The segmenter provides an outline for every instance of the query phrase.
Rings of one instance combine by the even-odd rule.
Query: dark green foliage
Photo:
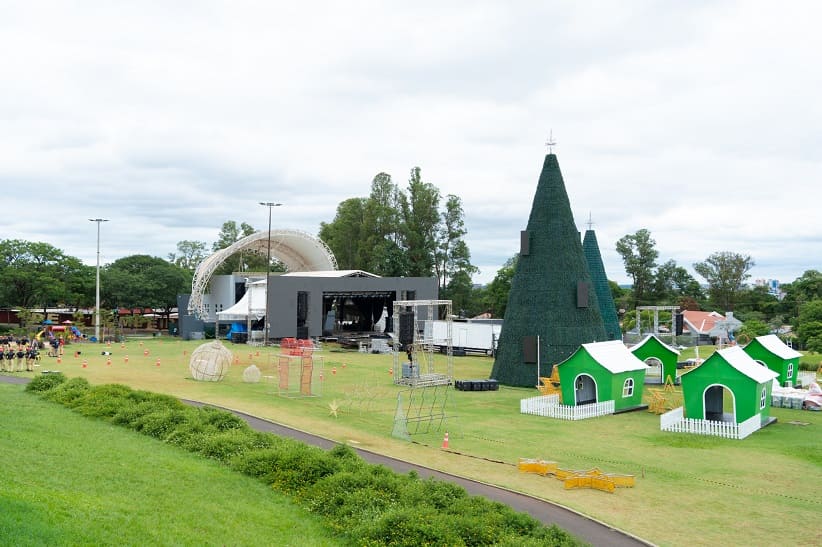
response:
[[[355,471],[342,471],[325,477],[305,492],[303,497],[305,505],[311,510],[324,516],[337,531],[345,532],[365,525],[399,503],[402,479],[404,478],[379,467],[369,466]],[[363,531],[357,530],[358,536]]]
[[[128,386],[117,384],[108,384],[88,389],[85,394],[75,399],[70,406],[82,415],[91,417],[110,418],[122,409],[134,403],[128,398],[132,391]]]
[[[329,457],[323,450],[300,443],[289,443],[277,442],[272,447],[241,454],[230,463],[232,467],[246,474],[260,478],[278,490],[287,493],[297,493],[310,487],[320,479],[337,471],[340,466],[338,460]]]
[[[44,374],[36,377],[26,385],[25,390],[29,392],[41,393],[48,391],[65,382],[67,377],[61,373],[57,372],[57,373]]]
[[[239,417],[227,411],[208,407],[201,407],[201,413],[204,423],[213,427],[219,431],[226,431],[234,429],[248,429],[247,423]]]
[[[166,439],[175,429],[187,421],[189,414],[185,409],[176,409],[162,408],[143,415],[138,418],[132,423],[132,427],[136,430],[146,435],[162,440]]]
[[[596,292],[591,285],[592,281],[557,160],[555,155],[549,154],[545,158],[527,227],[529,235],[529,253],[520,255],[517,262],[491,377],[506,385],[529,387],[537,385],[537,365],[524,362],[523,339],[528,336],[540,336],[541,375],[549,375],[553,364],[561,362],[568,357],[583,343],[607,340]],[[587,307],[577,307],[577,290],[579,281],[589,285]]]
[[[47,392],[43,393],[43,397],[47,399],[69,407],[73,407],[76,400],[84,396],[92,388],[85,378],[75,377],[64,382],[58,385],[53,389]]]
[[[424,480],[419,480],[409,475],[409,480],[404,488],[402,498],[403,503],[411,506],[421,504],[427,504],[439,510],[445,510],[452,506],[456,501],[466,498],[468,495],[464,488],[451,483],[432,479]]]
[[[450,546],[469,545],[461,540],[450,519],[428,506],[419,507],[403,507],[385,513],[372,524],[366,525],[359,536],[365,545],[388,545],[402,547],[415,547],[420,545],[439,546]]]
[[[271,435],[262,434],[253,431],[246,427],[218,431],[210,435],[205,435],[197,452],[207,457],[227,463],[233,458],[250,451],[270,448],[274,444],[271,440]]]
[[[618,317],[611,290],[604,267],[594,230],[589,229],[585,233],[583,244],[583,249],[599,305],[599,309],[608,339],[621,339],[621,332]]]

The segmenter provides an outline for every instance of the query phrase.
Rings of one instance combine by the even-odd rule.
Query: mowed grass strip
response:
[[[210,461],[127,430],[84,417],[24,392],[21,386],[0,384],[0,458],[3,468],[0,504],[0,545],[292,545],[331,546],[345,544],[322,526],[320,518],[305,512],[263,484]]]

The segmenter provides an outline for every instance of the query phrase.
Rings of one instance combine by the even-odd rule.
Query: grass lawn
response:
[[[204,342],[164,338],[130,341],[123,346],[70,345],[61,365],[44,356],[41,369],[60,370],[69,376],[83,376],[94,384],[115,383],[217,404],[323,435],[327,438],[518,490],[563,504],[660,545],[725,545],[822,544],[818,518],[822,505],[818,489],[822,475],[822,417],[820,413],[777,408],[770,411],[779,421],[741,441],[660,432],[658,416],[644,411],[573,422],[519,414],[519,399],[537,395],[536,389],[502,387],[497,392],[466,392],[447,390],[447,420],[443,427],[421,427],[410,443],[391,436],[398,397],[406,388],[395,386],[389,373],[393,357],[336,350],[331,346],[318,354],[324,358],[324,379],[316,397],[292,398],[278,396],[274,359],[279,350],[226,343],[236,362],[223,382],[197,382],[191,379],[187,364],[192,350]],[[634,489],[620,489],[612,494],[590,490],[567,490],[555,479],[518,473],[515,462],[522,457],[552,459],[568,469],[598,467],[607,472],[636,474],[638,483]],[[456,379],[487,378],[493,359],[483,357],[454,358]],[[264,372],[261,383],[243,383],[242,372],[252,362]],[[449,452],[440,449],[445,429],[449,432]],[[110,366],[100,352],[104,349],[112,352]],[[706,359],[711,348],[701,347],[699,356]],[[76,359],[71,353],[78,349],[83,353]]]
[[[0,542],[4,545],[298,545],[328,546],[345,544],[324,529],[320,519],[293,505],[288,498],[278,495],[262,483],[231,471],[219,464],[121,428],[85,418],[62,407],[23,392],[19,385],[0,384],[0,458],[4,468],[0,498]]]

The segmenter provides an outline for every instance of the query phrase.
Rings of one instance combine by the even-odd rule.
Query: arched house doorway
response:
[[[593,377],[587,374],[583,373],[577,376],[574,381],[574,395],[575,405],[582,405],[594,403],[598,402],[597,395],[597,384]]]
[[[706,387],[703,393],[703,411],[705,420],[736,423],[736,402],[734,394],[732,390],[726,386],[721,384],[713,384]]]
[[[663,363],[658,357],[650,357],[643,360],[648,367],[645,373],[645,382],[649,384],[660,384],[664,383],[663,374]]]

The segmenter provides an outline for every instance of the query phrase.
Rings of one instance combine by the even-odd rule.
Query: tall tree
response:
[[[199,263],[206,257],[206,243],[201,241],[184,240],[177,243],[177,253],[170,253],[168,256],[168,261],[186,270],[194,271]]]
[[[683,297],[689,297],[695,300],[703,298],[701,287],[697,281],[685,268],[678,265],[675,261],[671,259],[658,266],[654,275],[654,279],[651,292],[649,296],[658,304],[673,304],[679,301]]]
[[[801,343],[808,349],[815,352],[822,352],[822,298],[805,303],[802,307],[798,319],[798,335]]]
[[[750,276],[749,271],[755,264],[750,256],[727,251],[712,253],[705,261],[693,264],[695,271],[707,281],[709,294],[714,303],[722,307],[724,311],[733,311],[738,293],[744,288],[744,283]]]
[[[441,215],[435,257],[435,272],[438,279],[440,290],[445,290],[456,276],[463,276],[463,284],[467,275],[469,283],[472,275],[479,271],[470,261],[470,251],[464,240],[467,231],[464,224],[464,215],[461,201],[459,197],[454,195],[448,195],[446,201],[444,210]]]
[[[626,273],[632,278],[633,282],[632,292],[635,306],[645,303],[652,286],[657,259],[659,254],[655,247],[656,243],[649,230],[643,228],[632,234],[625,235],[617,241],[616,249],[623,259]]]
[[[362,269],[381,275],[406,275],[408,261],[401,244],[402,237],[401,212],[403,205],[403,197],[398,187],[387,173],[379,173],[373,178],[370,195],[365,205],[365,213],[363,225]]]
[[[419,167],[414,167],[410,173],[407,192],[407,200],[403,200],[403,219],[404,245],[408,259],[408,266],[407,275],[417,277],[433,276],[435,272],[437,245],[437,237],[440,224],[439,204],[440,196],[439,190],[432,184],[422,181]]]
[[[255,253],[250,253],[242,251],[236,253],[224,261],[213,274],[230,274],[235,271],[266,271],[266,257]],[[250,225],[244,222],[238,225],[236,221],[230,220],[223,223],[217,239],[212,245],[212,249],[214,252],[227,248],[241,239],[255,233],[255,229]]]
[[[320,239],[327,244],[335,255],[338,265],[342,269],[362,269],[361,257],[364,253],[363,244],[363,227],[365,216],[366,198],[349,198],[338,205],[336,215],[333,221],[329,223],[321,222],[319,234]]]
[[[513,278],[518,260],[519,255],[517,254],[507,260],[497,272],[493,280],[487,286],[485,290],[485,304],[487,309],[495,317],[500,318],[504,317]]]

